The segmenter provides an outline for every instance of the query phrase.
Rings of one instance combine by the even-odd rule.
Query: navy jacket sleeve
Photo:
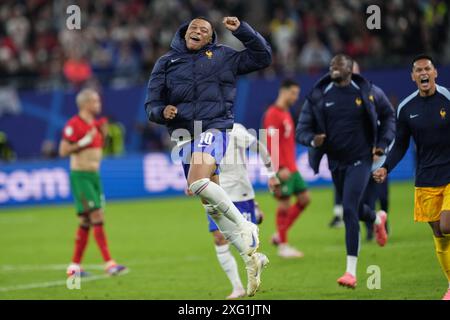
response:
[[[238,29],[233,32],[233,35],[243,43],[246,48],[244,50],[237,52],[238,57],[237,74],[246,74],[266,67],[270,65],[272,61],[272,53],[271,48],[267,41],[257,32],[249,26],[246,22],[242,21]]]
[[[409,127],[405,118],[405,112],[400,112],[403,110],[400,110],[397,121],[397,126],[396,133],[395,142],[391,150],[388,154],[386,161],[383,165],[387,170],[388,172],[392,171],[404,156],[409,146],[411,134]]]
[[[315,135],[315,128],[317,127],[313,113],[312,106],[313,108],[312,104],[307,97],[301,111],[296,129],[296,141],[301,144],[310,147],[313,139]]]
[[[167,122],[163,117],[163,111],[166,106],[165,99],[165,76],[164,59],[160,58],[155,64],[149,79],[147,91],[147,95],[145,103],[145,110],[147,114],[149,120],[155,122],[159,124],[164,124]]]
[[[380,87],[373,86],[373,90],[372,88],[379,122],[380,121],[378,130],[377,143],[376,147],[380,148],[385,149],[389,146],[395,137],[395,130],[396,126],[395,121],[395,111],[392,105],[382,89],[378,88]]]

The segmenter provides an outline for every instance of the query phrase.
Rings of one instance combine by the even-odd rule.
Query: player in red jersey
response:
[[[285,80],[281,85],[277,99],[274,105],[270,106],[264,116],[263,122],[263,126],[267,131],[267,139],[268,149],[271,153],[274,166],[279,168],[277,175],[281,183],[280,187],[274,194],[278,202],[276,218],[277,232],[272,238],[272,243],[278,246],[278,255],[285,258],[299,258],[303,257],[303,253],[288,244],[287,233],[290,228],[298,217],[310,203],[310,196],[307,185],[298,171],[296,164],[296,156],[295,127],[289,108],[293,106],[298,99],[300,92],[300,88],[299,84],[291,80]],[[291,205],[291,196],[296,197],[296,202]],[[274,150],[278,150],[278,160],[275,155]],[[278,133],[278,141],[275,141]]]
[[[104,221],[103,207],[104,203],[104,198],[99,173],[98,173],[102,156],[102,149],[107,130],[107,122],[105,118],[96,120],[96,116],[101,112],[101,102],[98,93],[91,89],[84,89],[77,95],[76,100],[79,109],[79,113],[68,121],[63,130],[63,137],[59,146],[59,153],[62,158],[70,155],[70,177],[71,189],[75,202],[80,223],[76,234],[75,249],[72,261],[67,270],[68,275],[78,274],[83,277],[88,274],[81,269],[80,265],[88,240],[90,227],[92,227],[95,239],[105,262],[105,271],[112,276],[126,272],[126,267],[118,264],[111,258],[103,225]]]

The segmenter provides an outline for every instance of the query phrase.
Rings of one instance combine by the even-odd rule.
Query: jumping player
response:
[[[218,167],[224,155],[228,141],[227,130],[232,129],[234,120],[233,109],[237,76],[262,69],[271,64],[271,49],[266,40],[246,23],[235,17],[224,17],[222,22],[229,31],[244,44],[245,50],[239,51],[217,43],[217,36],[211,23],[205,18],[199,17],[181,26],[175,35],[171,44],[171,50],[157,61],[150,76],[145,107],[149,120],[167,126],[172,137],[178,140],[178,144],[182,148],[183,166],[190,191],[201,198],[206,210],[227,240],[237,248],[246,266],[248,282],[247,287],[247,296],[254,296],[260,285],[261,270],[268,261],[264,254],[256,252],[259,246],[258,227],[245,219],[219,184],[219,172]],[[200,130],[195,130],[196,124],[200,124]]]

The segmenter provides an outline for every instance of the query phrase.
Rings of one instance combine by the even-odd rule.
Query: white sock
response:
[[[343,217],[343,206],[341,205],[335,205],[333,209],[334,213],[335,216],[342,219]]]
[[[379,212],[376,213],[376,217],[374,223],[374,224],[378,225],[381,224],[381,219],[379,215]]]
[[[216,210],[213,205],[209,204],[203,204],[204,208],[207,213],[213,220],[227,241],[229,241],[238,251],[246,263],[250,258],[243,252],[247,252],[248,246],[244,242],[242,238],[239,233],[239,230],[236,224],[231,221],[225,216],[221,213]]]
[[[226,274],[232,285],[233,290],[243,288],[243,285],[239,276],[237,263],[234,257],[231,253],[229,249],[229,244],[218,246],[216,245],[215,247],[218,260],[222,268]]]
[[[351,274],[356,277],[356,273],[357,261],[358,258],[355,256],[347,256],[347,267],[346,272],[347,272]]]
[[[237,224],[239,228],[243,225],[247,223],[247,221],[233,203],[226,192],[217,184],[213,182],[206,178],[195,181],[189,187],[190,191],[197,195],[206,200],[211,204],[219,211],[225,215],[228,219]]]

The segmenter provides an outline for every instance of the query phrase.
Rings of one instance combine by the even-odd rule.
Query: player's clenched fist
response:
[[[236,17],[224,17],[222,23],[223,21],[224,26],[229,30],[233,32],[234,31],[238,29],[240,25],[240,22],[238,18]]]
[[[312,143],[313,147],[321,147],[323,144],[326,138],[326,135],[324,134],[318,134],[314,136]]]
[[[167,120],[171,120],[175,118],[177,114],[177,108],[175,106],[171,105],[167,105],[164,110],[163,113],[164,118]]]
[[[383,167],[378,169],[373,172],[373,179],[378,183],[383,183],[386,178],[387,174],[387,172],[386,168]]]

